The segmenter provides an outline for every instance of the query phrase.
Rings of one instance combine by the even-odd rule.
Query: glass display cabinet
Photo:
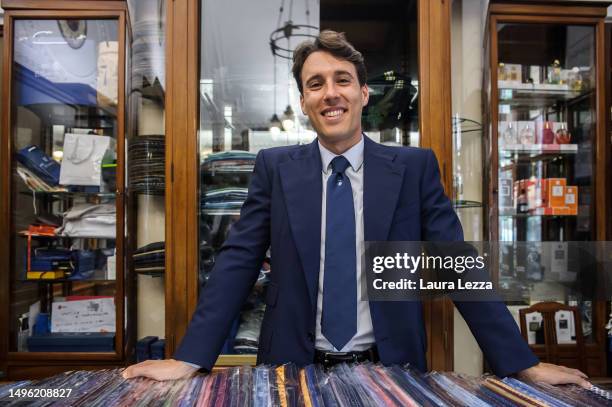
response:
[[[486,204],[485,237],[500,244],[494,278],[502,288],[513,291],[513,304],[523,306],[550,300],[577,306],[582,321],[570,321],[567,330],[557,323],[557,344],[563,343],[554,362],[579,367],[580,358],[585,357],[589,375],[605,375],[604,343],[605,305],[587,296],[578,296],[568,287],[592,279],[596,269],[574,271],[575,243],[606,240],[608,181],[606,177],[609,144],[605,132],[606,121],[604,75],[603,23],[605,8],[510,5],[493,1],[489,9],[487,52],[489,59],[485,72],[485,115],[489,120],[485,129],[485,200]],[[528,316],[528,332],[523,332],[536,354],[545,362],[549,357],[541,340],[542,322],[537,315]],[[585,342],[585,355],[577,354],[575,323],[581,323]]]
[[[126,300],[124,266],[125,206],[125,99],[124,95],[126,11],[118,2],[85,10],[54,10],[16,9],[5,3],[5,32],[3,114],[1,157],[1,205],[2,223],[0,303],[0,364],[10,379],[38,377],[75,367],[120,365],[123,361],[127,321],[125,317]]]

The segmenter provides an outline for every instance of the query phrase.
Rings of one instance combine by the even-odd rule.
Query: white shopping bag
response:
[[[110,145],[110,137],[95,135],[66,133],[64,139],[63,156],[60,173],[60,185],[76,185],[97,186],[101,186],[101,170],[102,160],[106,152]]]

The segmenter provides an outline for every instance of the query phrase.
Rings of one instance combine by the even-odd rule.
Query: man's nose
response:
[[[335,83],[331,82],[326,85],[324,99],[327,101],[332,101],[338,98],[339,94],[338,89]]]

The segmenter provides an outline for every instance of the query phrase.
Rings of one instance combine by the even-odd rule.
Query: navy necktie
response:
[[[331,161],[332,173],[327,182],[326,215],[325,250],[323,296],[321,324],[322,333],[339,352],[357,332],[357,325],[356,237],[354,205],[351,184],[344,171],[350,164],[344,156],[338,156]]]

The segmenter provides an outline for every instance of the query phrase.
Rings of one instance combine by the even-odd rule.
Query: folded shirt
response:
[[[116,208],[114,204],[86,204],[80,203],[74,205],[70,210],[64,213],[63,225],[55,230],[56,235],[78,237],[90,237],[113,238],[116,236]]]

